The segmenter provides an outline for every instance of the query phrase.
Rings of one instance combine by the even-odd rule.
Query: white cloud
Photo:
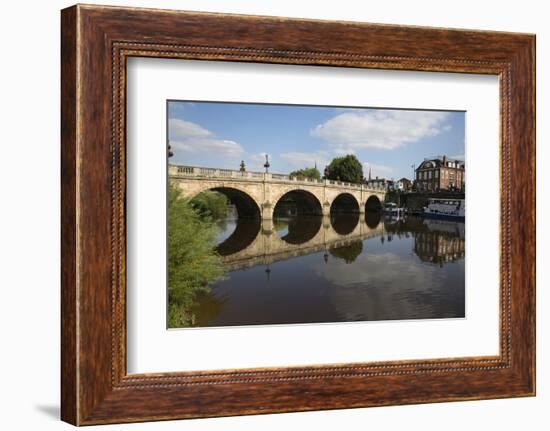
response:
[[[438,274],[430,268],[423,269],[413,259],[390,252],[376,253],[362,254],[358,258],[361,264],[357,266],[358,270],[349,272],[349,268],[345,263],[338,259],[330,261],[331,266],[330,271],[326,271],[325,267],[317,267],[316,272],[340,286],[341,288],[359,286],[365,287],[371,285],[377,286],[378,285],[388,284],[388,274],[394,274],[402,272],[407,274],[407,282],[418,286],[418,290],[422,290],[429,291],[434,283],[432,277]],[[366,245],[370,243],[367,240]]]
[[[392,150],[405,144],[415,142],[425,137],[438,135],[448,125],[444,123],[448,116],[447,112],[424,111],[371,110],[364,112],[355,111],[341,113],[322,124],[318,125],[310,132],[312,136],[319,137],[335,147],[335,151],[344,151],[349,152],[357,149],[370,148]]]
[[[206,152],[227,157],[237,157],[244,153],[244,149],[235,141],[217,138],[212,132],[195,123],[179,119],[169,119],[168,130],[170,144],[174,152],[182,151],[192,153]]]
[[[244,151],[242,147],[237,143],[231,140],[211,139],[203,139],[199,138],[197,139],[193,139],[178,141],[169,141],[173,151],[181,151],[193,153],[198,153],[203,152],[208,153],[212,152],[218,155],[222,155],[230,157],[235,157],[241,155]]]
[[[195,123],[187,121],[180,119],[169,119],[169,136],[170,140],[187,139],[193,137],[203,137],[212,136],[212,133],[210,131]]]
[[[291,152],[283,153],[279,156],[290,165],[296,168],[301,168],[312,167],[316,164],[319,170],[322,171],[329,162],[329,156],[327,152],[323,151],[318,151],[316,152]]]
[[[414,258],[388,252],[380,254],[370,253],[360,255],[355,262],[354,270],[350,272],[349,265],[340,259],[330,257],[326,265],[317,266],[313,269],[318,275],[327,279],[339,287],[331,291],[329,298],[338,312],[348,320],[358,320],[366,317],[370,320],[414,318],[418,316],[429,316],[438,317],[445,309],[446,300],[434,306],[433,297],[435,291],[446,285],[446,277],[431,266],[420,267]],[[391,276],[393,274],[406,274],[406,281]],[[365,244],[368,249],[370,241],[366,241]],[[403,288],[407,291],[407,295],[403,295]]]
[[[333,153],[338,156],[343,156],[351,154],[355,154],[355,149],[347,147],[337,147],[333,149]]]
[[[260,162],[265,163],[265,157],[267,153],[263,152],[261,152],[259,153],[250,155],[250,156],[247,157],[253,162],[260,163]]]

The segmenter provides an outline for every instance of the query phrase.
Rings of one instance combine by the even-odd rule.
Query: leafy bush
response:
[[[217,234],[217,229],[212,218],[204,210],[200,211],[186,199],[181,198],[181,191],[170,183],[168,193],[167,218],[168,232],[168,327],[175,327],[194,326],[195,317],[192,311],[198,293],[206,293],[210,291],[209,284],[217,280],[223,276],[223,268],[219,256],[215,253],[213,244]],[[204,202],[211,203],[207,198]]]
[[[314,167],[312,168],[306,168],[293,171],[288,175],[291,177],[295,177],[301,179],[314,179],[318,180],[321,179],[321,175],[318,169]]]
[[[216,221],[223,219],[227,216],[228,209],[227,211],[228,200],[226,196],[218,192],[206,191],[195,196],[190,202],[194,210],[199,213],[203,217],[209,217]]]

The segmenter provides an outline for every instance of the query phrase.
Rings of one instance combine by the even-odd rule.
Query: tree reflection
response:
[[[346,245],[333,247],[329,248],[329,252],[331,256],[344,260],[346,264],[351,264],[360,256],[363,251],[363,242],[360,240],[358,240]]]

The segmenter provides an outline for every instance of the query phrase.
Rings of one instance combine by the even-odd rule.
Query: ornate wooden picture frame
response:
[[[77,5],[62,11],[61,45],[62,169],[62,237],[61,416],[64,421],[79,425],[359,407],[525,396],[535,395],[535,39],[534,35],[339,22]],[[464,357],[421,360],[237,370],[143,374],[126,374],[125,150],[126,60],[131,56],[302,65],[324,65],[359,68],[492,74],[500,77],[501,218],[500,223],[500,355],[492,357]]]

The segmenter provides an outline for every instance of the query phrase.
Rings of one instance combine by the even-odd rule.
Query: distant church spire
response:
[[[315,160],[314,164],[314,168],[317,169],[317,165]]]

